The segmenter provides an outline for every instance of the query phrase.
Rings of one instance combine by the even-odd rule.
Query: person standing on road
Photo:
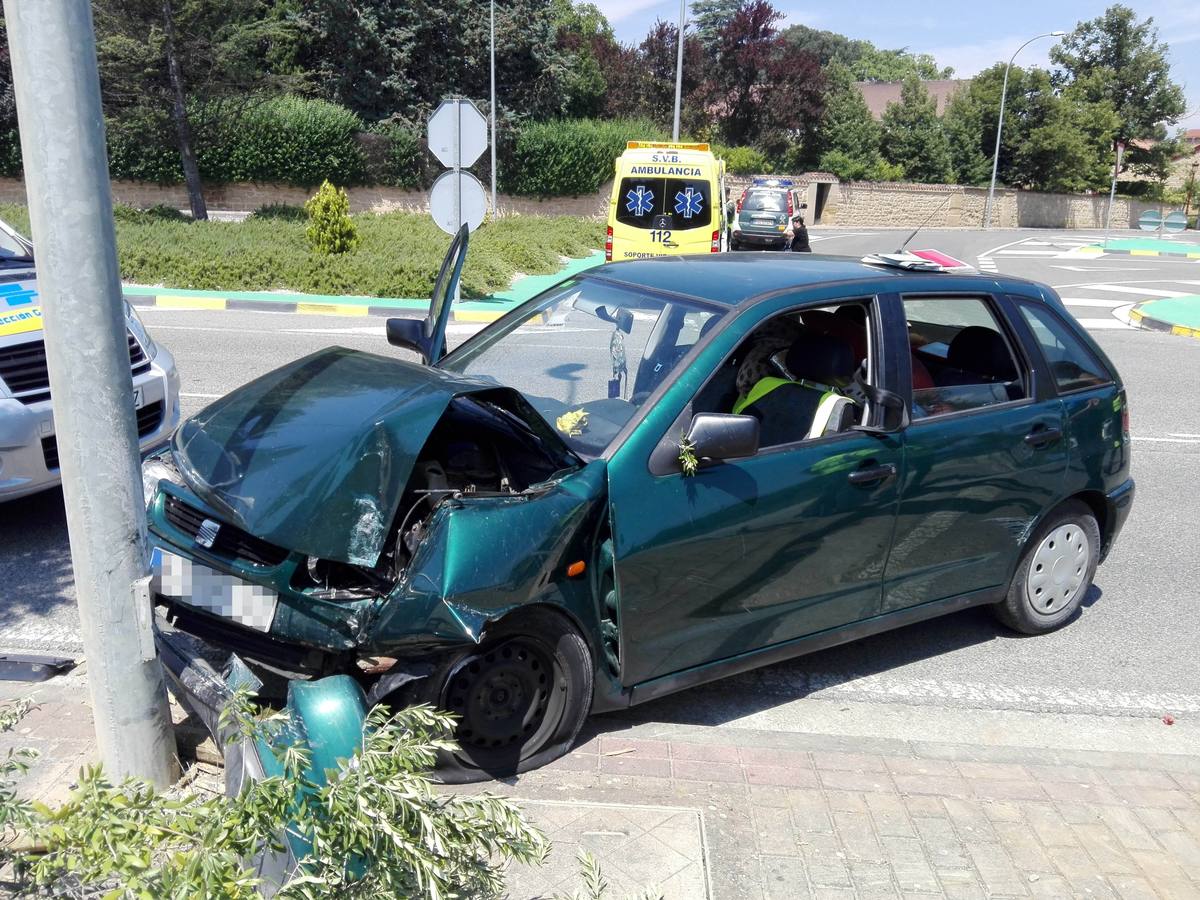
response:
[[[793,230],[794,234],[791,245],[792,252],[812,252],[807,230],[802,212],[798,211],[793,218]]]

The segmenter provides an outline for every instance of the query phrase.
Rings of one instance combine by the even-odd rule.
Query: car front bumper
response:
[[[38,403],[25,404],[15,399],[0,399],[0,502],[25,496],[59,485],[61,478],[58,463],[52,398]],[[138,410],[139,449],[144,455],[165,444],[179,424],[179,381],[174,357],[160,344],[149,370],[133,377],[133,385],[142,391],[142,403]]]

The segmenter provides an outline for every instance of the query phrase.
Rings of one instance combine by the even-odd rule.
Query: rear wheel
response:
[[[434,776],[446,783],[471,782],[512,775],[539,767],[568,752],[590,709],[593,681],[592,658],[583,639],[564,617],[545,610],[533,610],[493,629],[479,648],[446,664],[429,681],[425,700],[460,717],[455,734],[458,750],[443,753]]]
[[[1025,634],[1043,634],[1058,628],[1075,615],[1091,585],[1099,559],[1100,539],[1098,523],[1090,508],[1078,501],[1069,501],[1050,514],[1028,542],[1004,600],[994,607],[997,617],[1008,627]]]
[[[732,238],[729,245],[731,251],[737,251],[741,249],[740,242],[736,238]]]

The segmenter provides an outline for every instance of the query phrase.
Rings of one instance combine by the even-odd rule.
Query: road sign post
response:
[[[472,232],[478,228],[486,214],[487,202],[483,187],[473,175],[462,170],[477,161],[489,145],[487,121],[471,101],[464,99],[443,100],[430,118],[428,125],[428,143],[430,150],[439,161],[450,169],[436,180],[430,195],[430,210],[436,224],[448,234],[455,235],[463,224],[467,224]]]
[[[123,300],[117,256],[91,11],[88,0],[4,1],[26,185],[44,319],[44,336],[81,633],[100,757],[110,777],[136,776],[164,789],[178,773],[162,671],[154,649],[146,554],[146,528]]]

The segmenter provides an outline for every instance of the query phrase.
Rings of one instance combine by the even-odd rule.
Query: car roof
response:
[[[731,253],[667,256],[609,263],[587,272],[586,276],[693,297],[728,306],[743,305],[763,295],[790,290],[802,290],[832,284],[861,284],[873,291],[1016,290],[1025,295],[1043,298],[1043,287],[1033,282],[1006,276],[913,271],[877,264],[869,264],[855,257],[777,252],[773,253]]]

